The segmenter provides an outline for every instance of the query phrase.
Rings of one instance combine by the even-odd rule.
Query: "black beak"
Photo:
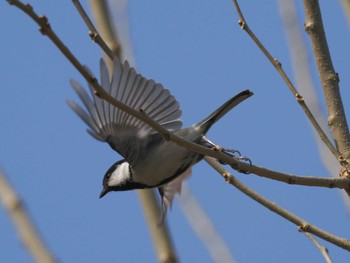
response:
[[[100,193],[99,198],[101,198],[106,195],[109,191],[107,188],[103,188],[102,192]]]

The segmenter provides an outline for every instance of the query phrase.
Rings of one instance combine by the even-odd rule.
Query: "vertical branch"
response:
[[[0,201],[11,217],[13,222],[24,245],[31,254],[35,261],[35,262],[48,263],[56,262],[55,261],[50,252],[45,246],[33,224],[30,219],[24,207],[23,202],[19,198],[15,192],[7,181],[3,173],[0,170]]]
[[[154,190],[150,189],[146,189],[144,190],[139,190],[138,192],[139,196],[142,206],[150,231],[155,248],[157,252],[158,262],[165,263],[176,263],[177,259],[176,255],[170,236],[167,225],[165,221],[160,227],[158,224],[160,212],[160,207],[158,204],[156,194]]]
[[[304,6],[306,19],[305,24],[305,31],[308,33],[311,40],[312,47],[318,70],[328,110],[328,124],[330,127],[335,140],[336,144],[341,156],[339,157],[341,164],[348,168],[350,167],[350,141],[349,130],[339,89],[339,78],[333,67],[332,61],[329,50],[323,26],[321,11],[317,0],[304,0]]]
[[[307,53],[306,42],[303,38],[303,31],[301,25],[299,25],[297,17],[296,0],[279,0],[280,14],[281,19],[282,19],[286,36],[294,72],[297,85],[303,92],[310,108],[323,129],[327,134],[330,139],[332,136],[328,127],[327,122],[321,109],[319,102],[320,99],[317,95],[315,86],[312,80],[310,71],[311,67],[311,62]],[[340,166],[339,163],[320,140],[316,133],[313,134],[316,140],[321,158],[330,175],[334,176],[338,176]],[[350,210],[350,201],[347,194],[342,191],[343,197],[348,210]]]
[[[294,0],[279,0],[280,17],[283,23],[285,35],[286,35],[288,45],[295,78],[296,84],[303,92],[306,100],[310,109],[319,123],[321,127],[330,139],[332,136],[328,127],[327,122],[321,109],[315,86],[312,79],[310,71],[311,67],[311,62],[307,53],[306,42],[303,38],[303,31],[298,22],[297,16],[296,1]],[[332,176],[336,176],[339,170],[339,163],[320,140],[316,133],[313,134],[317,142],[320,154],[326,167]]]
[[[166,221],[161,225],[158,224],[159,219],[160,215],[160,207],[157,200],[156,192],[152,189],[146,189],[137,191],[141,205],[143,209],[152,238],[153,242],[159,262],[164,263],[176,263],[177,259],[175,250],[168,227]]]

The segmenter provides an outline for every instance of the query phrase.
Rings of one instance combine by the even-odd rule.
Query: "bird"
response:
[[[122,191],[138,189],[157,188],[161,198],[161,207],[160,224],[164,221],[168,206],[171,206],[175,193],[180,192],[182,181],[191,174],[191,167],[201,160],[204,156],[167,140],[144,122],[117,108],[99,97],[94,91],[92,85],[88,83],[91,95],[75,80],[70,80],[71,85],[79,97],[85,108],[71,100],[67,101],[70,108],[89,126],[87,132],[97,140],[108,143],[108,145],[124,158],[116,162],[108,169],[103,178],[103,189],[100,195],[100,199],[111,191]],[[201,121],[187,128],[182,128],[181,111],[179,103],[171,93],[159,83],[144,77],[140,74],[126,61],[123,62],[115,55],[113,59],[112,75],[111,77],[104,60],[100,59],[100,79],[101,87],[111,96],[130,107],[141,111],[160,125],[176,135],[194,143],[207,147],[216,146],[205,136],[211,126],[238,104],[254,94],[249,90],[244,90],[227,101]]]

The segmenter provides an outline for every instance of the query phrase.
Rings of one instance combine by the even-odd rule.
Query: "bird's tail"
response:
[[[200,128],[204,134],[210,129],[212,125],[220,119],[233,108],[242,102],[246,99],[253,95],[253,94],[254,93],[249,90],[244,90],[236,95],[226,102],[207,117],[203,120],[195,125],[195,126]]]

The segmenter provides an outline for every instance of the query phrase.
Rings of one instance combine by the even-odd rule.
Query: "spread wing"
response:
[[[143,140],[149,140],[149,136],[154,137],[158,137],[154,130],[140,120],[117,108],[96,96],[92,86],[88,83],[90,90],[91,96],[84,90],[82,86],[75,81],[71,79],[71,85],[84,105],[85,109],[69,99],[68,104],[72,109],[88,126],[88,133],[96,139],[101,141],[108,142],[110,146],[126,159],[129,163],[133,163],[134,154],[143,144]],[[123,65],[117,56],[113,58],[113,74],[111,79],[110,77],[105,62],[101,59],[100,63],[101,85],[103,89],[117,100],[137,110],[141,110],[147,115],[165,128],[171,130],[178,130],[182,127],[181,112],[179,104],[169,91],[160,84],[150,79],[145,78],[136,72],[134,68],[130,67],[126,60]]]

